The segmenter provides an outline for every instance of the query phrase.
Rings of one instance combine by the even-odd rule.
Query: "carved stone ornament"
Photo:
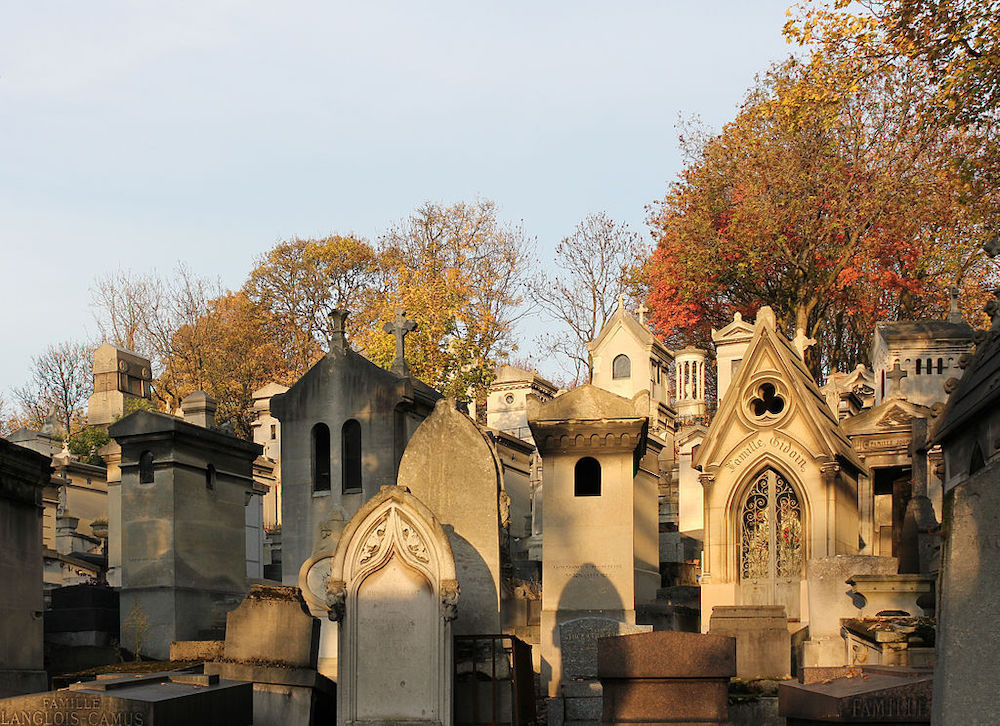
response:
[[[510,520],[510,507],[511,501],[509,496],[505,491],[501,491],[499,497],[499,511],[501,528],[509,528]]]
[[[328,610],[328,616],[331,621],[339,622],[343,620],[345,613],[347,594],[346,583],[341,580],[329,580],[327,584],[326,603]]]
[[[359,564],[365,564],[375,558],[381,550],[386,538],[387,523],[389,515],[387,512],[379,521],[369,534],[359,551]]]
[[[440,591],[442,610],[442,616],[445,621],[454,621],[457,617],[457,606],[461,590],[457,580],[447,580],[442,582]]]
[[[397,517],[397,525],[399,529],[399,538],[406,550],[417,560],[425,564],[430,561],[426,546],[418,533],[411,523],[405,521],[402,517]]]

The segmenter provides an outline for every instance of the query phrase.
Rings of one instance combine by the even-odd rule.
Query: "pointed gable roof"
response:
[[[977,346],[973,355],[968,359],[962,376],[956,384],[934,429],[931,439],[936,443],[942,443],[961,433],[963,429],[971,426],[987,412],[1000,404],[1000,304],[992,300],[993,305],[991,313],[993,322],[990,330],[976,333]]]
[[[604,325],[598,335],[587,345],[588,351],[594,353],[614,331],[621,327],[625,328],[629,333],[647,347],[658,352],[662,357],[673,359],[673,352],[659,341],[645,325],[639,323],[625,308],[623,297],[619,299],[616,310]]]
[[[797,400],[797,406],[804,412],[803,416],[816,438],[829,453],[860,471],[866,470],[830,408],[807,367],[790,342],[776,329],[773,311],[765,305],[758,313],[753,335],[747,346],[743,360],[695,457],[696,467],[711,462],[729,452],[720,451],[724,436],[741,403],[741,393],[765,365],[772,366]],[[775,427],[781,429],[780,423]]]

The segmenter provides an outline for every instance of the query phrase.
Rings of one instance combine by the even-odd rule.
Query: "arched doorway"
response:
[[[802,508],[799,498],[791,484],[774,469],[767,468],[756,476],[740,503],[738,543],[738,561],[741,597],[742,604],[752,605],[784,605],[789,619],[800,619],[800,588],[805,560],[804,549],[805,541]]]

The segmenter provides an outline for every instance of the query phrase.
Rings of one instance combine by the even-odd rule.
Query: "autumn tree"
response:
[[[372,298],[375,324],[357,333],[356,342],[374,362],[389,368],[395,355],[393,338],[385,334],[381,324],[392,319],[396,308],[402,307],[420,328],[407,338],[407,357],[413,375],[444,392],[462,398],[470,396],[482,401],[497,363],[516,349],[514,326],[523,313],[521,309],[525,275],[533,244],[521,225],[500,220],[494,202],[482,199],[469,203],[462,202],[447,206],[428,202],[379,238],[383,291]]]
[[[944,303],[946,287],[957,282],[973,287],[996,274],[980,250],[994,211],[981,208],[971,215],[962,202],[970,184],[953,160],[982,146],[974,131],[944,133],[919,123],[914,115],[925,81],[905,66],[883,66],[860,85],[848,59],[822,56],[781,63],[756,84],[735,118],[718,134],[693,138],[685,171],[650,215],[658,246],[648,267],[654,322],[667,337],[681,332],[696,342],[706,343],[709,328],[727,323],[734,311],[751,313],[762,304],[772,305],[783,328],[793,334],[798,328],[821,342],[808,356],[814,373],[855,364],[863,359],[870,333],[877,319],[938,314]]]
[[[246,298],[267,314],[266,333],[279,348],[292,371],[298,376],[305,372],[322,354],[331,333],[328,311],[335,307],[351,310],[352,325],[363,327],[373,324],[370,318],[374,295],[379,288],[381,258],[371,245],[353,236],[332,235],[321,239],[294,239],[282,242],[258,259],[243,288]]]
[[[242,292],[224,294],[208,302],[206,310],[191,324],[183,324],[174,333],[172,347],[177,353],[167,358],[164,376],[169,376],[174,396],[179,400],[196,391],[203,390],[217,400],[216,419],[218,424],[231,423],[237,436],[251,438],[253,392],[270,382],[290,379],[287,364],[275,342],[269,338],[266,313],[247,299]]]
[[[93,389],[92,359],[94,347],[88,343],[66,341],[50,345],[39,355],[33,357],[29,380],[24,386],[14,389],[14,397],[20,410],[19,421],[24,425],[39,427],[50,412],[54,412],[63,428],[64,433],[68,434],[76,428],[85,412],[85,405]]]
[[[560,361],[568,361],[573,381],[589,382],[592,371],[586,344],[593,339],[614,311],[619,295],[630,294],[635,272],[648,254],[639,236],[624,223],[617,223],[603,212],[589,215],[577,225],[574,233],[563,239],[556,248],[552,271],[539,270],[530,286],[530,297],[544,315],[559,324],[558,332],[544,333],[541,338],[542,347]]]

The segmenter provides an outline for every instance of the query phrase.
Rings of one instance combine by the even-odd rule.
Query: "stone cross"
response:
[[[640,306],[634,310],[637,314],[640,325],[645,323],[645,315],[650,311],[644,304],[640,304]]]
[[[617,298],[617,302],[618,308],[624,308],[625,301],[624,300],[624,296],[623,294],[619,294]]]
[[[418,324],[414,321],[407,319],[405,311],[401,308],[396,308],[394,319],[383,326],[384,332],[395,335],[396,343],[396,354],[391,368],[392,372],[400,376],[409,376],[409,368],[405,358],[405,335],[418,329]]]
[[[805,351],[810,347],[816,344],[816,339],[809,338],[805,334],[804,329],[800,327],[797,331],[796,335],[792,342],[793,346],[798,353],[800,358],[804,360]]]
[[[347,350],[346,331],[346,320],[349,314],[347,310],[338,308],[334,308],[329,311],[328,316],[331,326],[331,334],[329,340],[329,347],[331,352],[336,351],[342,352]]]
[[[902,379],[908,376],[908,373],[900,367],[898,360],[894,365],[890,372],[884,375],[893,382],[893,396],[897,397],[901,397],[901,383]]]

